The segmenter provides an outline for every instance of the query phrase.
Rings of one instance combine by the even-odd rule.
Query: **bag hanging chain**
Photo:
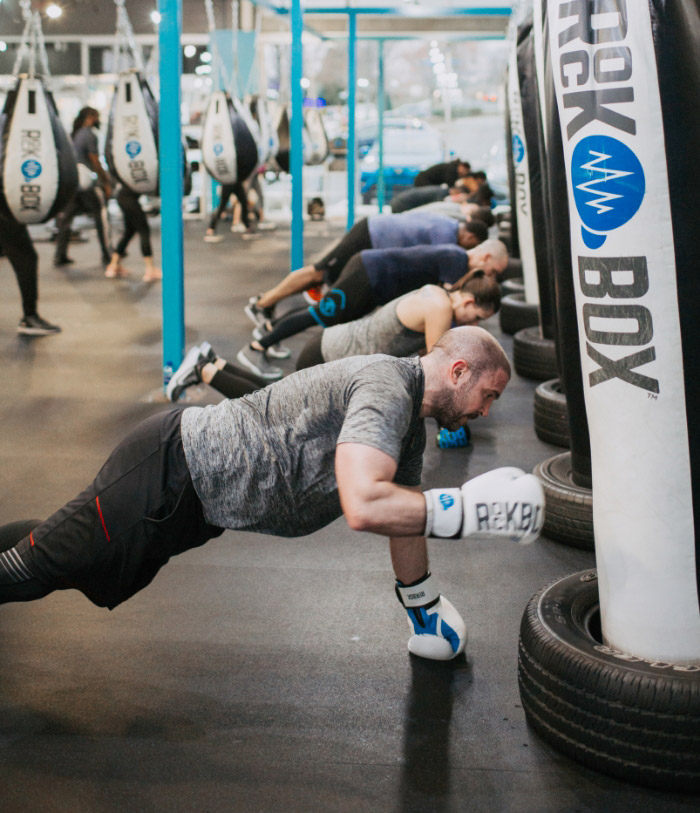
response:
[[[36,59],[38,54],[42,71],[44,76],[50,76],[47,53],[41,23],[40,13],[31,11],[31,0],[20,0],[20,5],[25,25],[23,30],[22,37],[14,65],[12,74],[15,79],[19,75],[24,58],[28,58],[28,76],[33,79],[36,73]]]
[[[220,54],[218,48],[215,37],[216,25],[212,0],[205,0],[205,7],[210,36],[210,49],[212,54],[215,70],[219,75],[222,88],[231,87],[232,78],[228,77]]]
[[[135,67],[140,73],[144,74],[144,63],[142,51],[135,38],[134,32],[125,5],[125,0],[114,0],[117,12],[117,21],[115,37],[114,58],[115,73],[121,73],[122,54],[125,49],[130,53]]]

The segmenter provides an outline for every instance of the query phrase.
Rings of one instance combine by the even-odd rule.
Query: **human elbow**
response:
[[[345,509],[345,514],[347,523],[352,530],[362,532],[367,532],[372,530],[373,526],[373,519],[366,503],[360,501]]]

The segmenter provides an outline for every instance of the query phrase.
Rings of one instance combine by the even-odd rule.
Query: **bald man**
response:
[[[290,537],[312,534],[344,513],[352,530],[388,535],[399,597],[408,610],[411,652],[436,659],[452,658],[463,650],[467,630],[453,607],[441,597],[429,573],[425,535],[457,537],[486,533],[522,541],[534,537],[541,527],[543,496],[535,478],[514,470],[489,472],[467,483],[464,488],[419,492],[425,437],[424,418],[431,416],[450,429],[487,414],[508,383],[511,366],[497,342],[481,328],[461,327],[447,332],[424,359],[402,359],[381,355],[347,358],[296,373],[284,380],[234,401],[161,413],[146,420],[117,447],[88,488],[45,521],[15,522],[0,529],[0,603],[38,599],[58,589],[78,589],[98,606],[113,608],[150,583],[170,557],[222,535],[224,528]]]

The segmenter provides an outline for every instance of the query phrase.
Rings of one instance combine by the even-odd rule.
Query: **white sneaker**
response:
[[[173,401],[177,401],[179,397],[186,387],[199,382],[199,377],[196,371],[196,366],[203,357],[198,346],[193,346],[188,352],[180,366],[173,374],[166,388],[166,395],[169,400]]]
[[[221,235],[214,234],[212,235],[205,234],[204,238],[203,238],[205,242],[214,243],[220,242],[225,238]]]
[[[244,366],[264,379],[272,381],[279,380],[284,375],[281,369],[270,364],[266,357],[265,353],[247,346],[237,354],[237,360]]]

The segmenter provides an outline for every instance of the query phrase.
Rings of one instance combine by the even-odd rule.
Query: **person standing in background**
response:
[[[72,221],[76,214],[82,212],[88,214],[94,219],[101,248],[103,265],[108,265],[113,257],[108,237],[109,229],[106,206],[106,202],[112,194],[110,177],[100,162],[97,136],[92,128],[99,129],[100,123],[99,112],[93,107],[83,107],[74,121],[71,135],[79,172],[79,187],[67,206],[56,218],[58,229],[54,262],[56,268],[72,264],[73,260],[67,256],[67,249],[70,238]],[[93,181],[93,173],[97,176],[98,184]]]

